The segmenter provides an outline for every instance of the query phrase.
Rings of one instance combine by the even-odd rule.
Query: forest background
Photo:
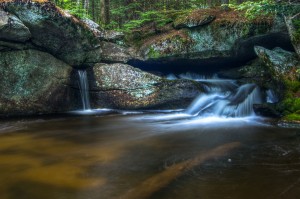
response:
[[[58,6],[66,10],[72,14],[80,18],[87,18],[92,20],[101,25],[103,28],[126,32],[128,32],[133,29],[138,28],[148,23],[154,23],[155,26],[163,26],[171,22],[180,15],[185,15],[196,9],[214,8],[219,7],[226,9],[233,9],[238,11],[250,18],[254,18],[262,15],[266,16],[275,14],[292,15],[298,14],[300,10],[300,0],[219,0],[51,0]]]

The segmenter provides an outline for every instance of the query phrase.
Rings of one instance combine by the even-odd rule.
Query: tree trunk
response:
[[[108,25],[110,22],[110,9],[109,11],[110,5],[109,7],[110,1],[108,0],[100,0],[100,11],[101,21],[104,25]]]

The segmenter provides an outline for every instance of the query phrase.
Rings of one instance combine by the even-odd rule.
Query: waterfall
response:
[[[78,70],[79,81],[79,85],[81,97],[82,102],[83,106],[83,110],[87,110],[91,109],[89,97],[89,88],[87,74],[85,70]]]
[[[247,84],[239,86],[232,80],[225,80],[214,78],[216,79],[207,79],[199,80],[204,86],[206,93],[199,95],[186,110],[185,112],[190,115],[197,116],[209,116],[232,117],[242,117],[254,115],[253,104],[262,103],[260,89],[254,84]]]
[[[279,101],[278,98],[274,92],[274,91],[269,89],[269,90],[266,91],[266,97],[267,95],[266,100],[268,103],[277,103]]]

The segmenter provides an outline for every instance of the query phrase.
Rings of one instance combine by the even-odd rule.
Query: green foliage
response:
[[[292,98],[286,98],[283,102],[283,104],[285,108],[286,113],[294,113],[298,111],[300,111],[300,98],[290,97]]]
[[[137,19],[130,20],[126,22],[117,28],[118,30],[126,32],[130,32],[133,29],[139,28],[147,24],[153,23],[151,24],[156,28],[160,28],[171,22],[180,15],[186,14],[191,12],[191,10],[182,10],[178,11],[174,10],[164,11],[157,11],[151,10],[144,12],[136,11],[136,15],[135,13]],[[116,21],[112,21],[108,28],[111,28],[116,29],[116,28],[118,24]]]
[[[300,42],[300,21],[298,18],[297,20],[293,20],[293,24],[295,28],[296,31],[295,32],[293,35],[293,38],[291,39],[295,40],[296,43]],[[300,71],[296,71],[299,72],[300,74]]]
[[[287,115],[282,119],[289,121],[300,121],[300,114],[294,113]]]
[[[68,0],[55,0],[56,5],[65,10],[71,14],[79,18],[91,18],[88,14],[86,9],[83,8],[82,4],[76,2],[78,1]]]
[[[239,11],[243,11],[245,12],[245,16],[250,19],[254,19],[260,17],[264,17],[273,16],[276,14],[281,14],[289,16],[293,15],[299,12],[300,12],[300,5],[295,5],[287,3],[278,3],[274,0],[262,0],[257,2],[249,1],[243,2],[243,3],[239,5],[233,4],[229,4],[229,7],[235,10]]]
[[[286,85],[288,91],[287,94],[295,93],[299,91],[300,89],[300,82],[298,81],[285,81],[285,85]]]
[[[286,93],[285,94],[285,99],[280,103],[279,108],[283,114],[291,118],[295,114],[300,114],[300,98],[296,97],[295,94],[299,92],[300,88],[300,82],[298,81],[291,81],[287,80],[289,81],[285,81],[285,85],[287,89]]]
[[[152,47],[151,46],[149,53],[149,57],[152,58],[158,58],[160,55],[161,54],[157,51]]]
[[[279,5],[275,4],[274,0],[261,0],[263,1],[254,2],[250,1],[243,2],[243,3],[238,5],[234,4],[229,4],[229,7],[235,10],[240,11],[245,11],[245,16],[250,19],[253,19],[258,17],[262,17],[271,16],[275,14],[276,14],[276,10],[278,6]]]

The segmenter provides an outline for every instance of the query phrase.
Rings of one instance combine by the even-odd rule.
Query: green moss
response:
[[[287,115],[282,119],[289,121],[300,121],[300,114],[294,113]]]
[[[300,98],[296,98],[290,97],[285,99],[284,98],[283,102],[282,102],[285,109],[285,114],[292,113],[294,113],[300,110]]]
[[[294,34],[292,39],[295,43],[299,43],[300,41],[300,20],[293,20],[293,24],[296,30]]]
[[[286,79],[285,84],[287,88],[288,92],[287,94],[290,94],[288,95],[298,92],[300,89],[300,82],[298,81],[293,81],[287,80]]]
[[[160,57],[160,53],[157,51],[156,51],[154,47],[150,47],[149,52],[148,54],[149,58],[159,58]]]

